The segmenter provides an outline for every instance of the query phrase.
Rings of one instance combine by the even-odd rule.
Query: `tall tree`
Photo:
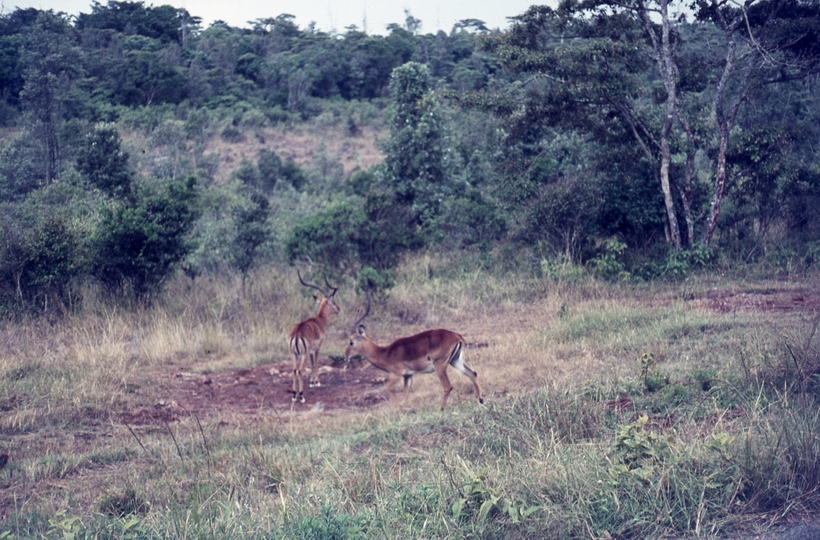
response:
[[[45,165],[46,185],[59,178],[61,163],[60,129],[63,119],[65,103],[70,99],[73,83],[80,75],[81,56],[74,44],[73,29],[62,14],[54,14],[51,10],[40,13],[26,40],[21,59],[23,66],[24,87],[21,93],[21,99],[29,121],[30,128],[41,145]]]
[[[98,124],[87,136],[77,153],[77,169],[91,184],[110,196],[121,199],[128,197],[131,193],[133,175],[128,165],[129,156],[121,148],[121,138],[114,124]]]
[[[430,224],[440,216],[441,202],[451,190],[451,182],[449,148],[438,98],[432,91],[430,73],[425,65],[415,62],[409,62],[393,70],[390,85],[394,109],[394,114],[391,122],[390,137],[385,149],[384,182],[395,191],[397,202],[412,208],[416,215],[417,222],[423,226]]]

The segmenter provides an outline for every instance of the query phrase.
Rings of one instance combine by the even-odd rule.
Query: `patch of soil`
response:
[[[820,292],[816,289],[802,288],[804,289],[768,289],[760,291],[735,291],[717,290],[695,295],[688,302],[693,305],[702,306],[723,313],[744,311],[748,312],[761,311],[792,312],[820,312]]]
[[[220,373],[198,374],[183,368],[175,372],[160,372],[149,375],[152,384],[133,388],[136,400],[144,404],[120,415],[120,420],[129,425],[161,424],[196,414],[199,419],[215,413],[264,414],[274,416],[292,409],[297,412],[342,409],[367,409],[385,400],[387,396],[380,390],[386,381],[386,374],[364,362],[341,364],[326,358],[320,361],[319,374],[321,386],[310,389],[308,374],[304,377],[305,403],[292,402],[292,365],[290,361],[259,366],[255,368]]]

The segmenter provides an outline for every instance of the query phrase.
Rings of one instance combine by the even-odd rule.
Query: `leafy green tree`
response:
[[[125,58],[121,59],[112,67],[106,81],[111,87],[112,97],[117,103],[128,106],[146,106],[163,103],[178,103],[186,97],[186,81],[181,72],[159,54],[161,43],[146,37],[138,36],[130,36],[125,39],[123,45]]]
[[[394,109],[390,132],[390,138],[386,145],[383,179],[386,188],[394,190],[397,203],[412,208],[417,222],[424,227],[441,218],[441,201],[452,193],[449,147],[438,99],[431,89],[432,80],[428,69],[425,65],[415,62],[410,62],[394,70],[390,84]]]
[[[80,30],[90,29],[111,30],[121,33],[138,35],[148,37],[166,43],[182,41],[182,19],[187,13],[170,5],[152,6],[146,7],[142,1],[123,1],[109,0],[105,6],[96,1],[92,2],[91,13],[80,13],[77,18],[76,26]]]
[[[308,179],[305,173],[293,159],[288,159],[281,168],[281,175],[284,180],[288,182],[298,191],[302,191],[307,183]]]
[[[302,219],[295,224],[285,242],[285,253],[291,263],[300,260],[309,259],[325,266],[345,272],[353,271],[358,265],[358,246],[361,230],[366,220],[364,212],[352,205],[343,203]]]
[[[86,272],[87,248],[86,239],[89,226],[89,196],[83,191],[74,174],[72,178],[32,192],[23,203],[7,204],[0,207],[0,295],[0,309],[6,309],[16,314],[58,315],[79,306],[82,298],[78,286]]]
[[[281,159],[274,151],[267,149],[260,150],[257,162],[257,167],[259,174],[259,187],[264,193],[268,193],[272,192],[276,185],[279,178],[283,176],[283,172],[284,166]]]
[[[817,3],[786,0],[754,0],[739,7],[708,1],[697,4],[697,17],[713,25],[687,26],[684,15],[674,12],[683,5],[667,0],[624,2],[591,0],[583,2],[563,2],[557,10],[535,5],[517,19],[510,32],[488,40],[489,48],[510,72],[522,76],[522,84],[483,103],[509,119],[508,128],[511,137],[520,140],[533,133],[533,124],[581,131],[608,147],[625,146],[631,138],[660,184],[665,215],[665,236],[673,249],[679,250],[699,242],[708,247],[717,225],[728,179],[726,152],[740,106],[753,96],[752,90],[767,82],[805,76],[818,68],[813,38],[818,30]],[[713,155],[711,185],[701,187],[695,183],[706,176],[695,170],[698,152]],[[703,216],[699,232],[695,230],[697,216]],[[704,47],[706,40],[718,47]]]
[[[234,233],[230,254],[230,260],[233,267],[240,272],[242,279],[242,292],[244,297],[247,278],[248,273],[256,261],[261,247],[272,238],[272,233],[269,221],[270,211],[270,202],[266,196],[257,192],[250,194],[248,206],[237,206],[233,211]]]
[[[119,133],[113,124],[97,124],[92,132],[88,134],[77,152],[76,165],[77,169],[89,183],[114,198],[123,199],[130,196],[133,178],[128,162],[130,157],[121,149],[121,139]]]
[[[153,295],[159,292],[164,281],[194,248],[190,233],[199,214],[198,191],[195,177],[189,177],[183,181],[169,181],[163,189],[157,192],[138,195],[133,202],[115,203],[103,208],[100,222],[93,244],[92,274],[113,294],[122,297],[132,296],[139,302],[149,301]]]
[[[7,103],[10,107],[19,108],[19,97],[24,84],[23,73],[23,67],[20,60],[26,34],[35,23],[39,13],[38,9],[30,8],[22,9],[18,8],[7,14],[0,14],[0,103]],[[11,112],[7,110],[4,115],[0,115],[0,125],[5,125],[9,123]]]
[[[73,30],[68,21],[60,15],[48,11],[40,13],[26,40],[20,60],[23,66],[23,76],[25,83],[20,95],[22,103],[30,122],[30,128],[42,147],[42,158],[45,165],[45,180],[47,185],[57,179],[60,173],[62,156],[60,129],[63,120],[65,104],[70,98],[74,80],[81,75],[81,64],[80,53],[74,45],[74,37]]]
[[[46,172],[45,164],[42,159],[42,149],[38,141],[32,139],[28,133],[23,132],[12,138],[0,151],[0,202],[22,202],[29,193],[45,184]]]

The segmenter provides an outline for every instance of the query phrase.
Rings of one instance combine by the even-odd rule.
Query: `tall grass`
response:
[[[611,286],[588,278],[559,284],[524,273],[501,272],[426,253],[407,261],[397,274],[397,287],[372,312],[367,332],[382,341],[439,325],[461,332],[469,342],[468,363],[478,372],[487,398],[483,407],[471,399],[469,382],[457,380],[451,407],[442,414],[435,407],[440,390],[434,377],[419,378],[404,409],[386,403],[363,412],[326,411],[255,416],[226,412],[145,426],[122,425],[113,413],[139,403],[133,389],[183,365],[195,370],[235,370],[286,359],[285,335],[294,321],[313,314],[315,307],[290,270],[269,269],[254,274],[243,298],[232,279],[177,279],[166,298],[148,310],[127,312],[100,306],[53,326],[36,322],[2,327],[0,357],[0,453],[9,455],[8,465],[0,471],[0,538],[91,536],[127,538],[532,538],[633,538],[719,535],[820,508],[820,419],[816,381],[819,362],[815,319],[804,315],[760,312],[715,313],[686,301],[694,288],[737,287],[733,282],[692,282],[644,287]],[[347,284],[338,293],[343,312],[335,319],[326,354],[340,354],[345,330],[362,301]]]

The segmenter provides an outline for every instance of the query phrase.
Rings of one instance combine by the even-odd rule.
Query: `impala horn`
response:
[[[365,289],[366,296],[367,300],[367,305],[364,314],[356,320],[353,324],[351,328],[351,335],[357,333],[357,328],[362,321],[369,315],[371,307],[371,300],[369,292],[369,289]]]
[[[329,297],[329,296],[325,291],[324,289],[317,285],[308,283],[304,281],[298,269],[297,272],[297,277],[298,275],[300,281],[303,286],[315,289],[319,291],[325,297]],[[335,289],[334,292],[335,294]]]

